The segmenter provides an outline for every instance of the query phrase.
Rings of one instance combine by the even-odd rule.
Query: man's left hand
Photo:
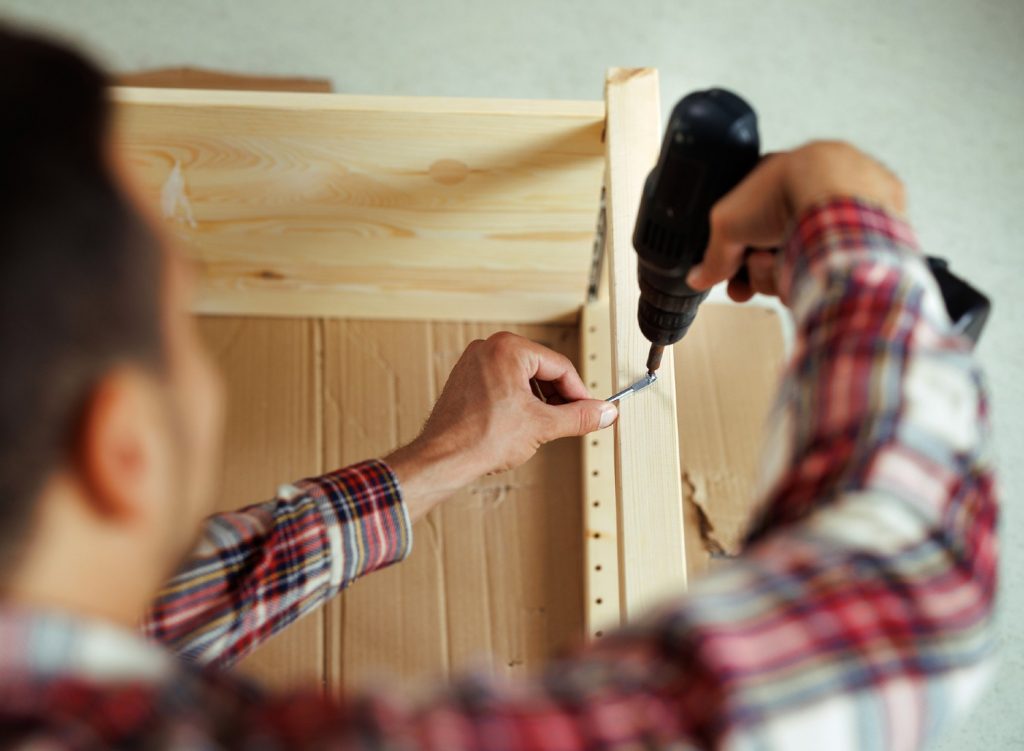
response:
[[[611,425],[617,417],[616,405],[592,398],[569,358],[518,335],[502,331],[486,339],[472,342],[457,362],[419,438],[384,459],[399,478],[410,513],[415,519],[444,497],[484,475],[517,467],[532,457],[541,445],[558,438],[583,435]],[[530,384],[535,378],[545,392],[559,398],[545,401],[536,396]]]

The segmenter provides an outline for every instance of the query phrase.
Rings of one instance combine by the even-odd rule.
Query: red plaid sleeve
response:
[[[357,578],[406,557],[411,550],[411,528],[395,476],[384,462],[373,460],[282,488],[276,499],[237,511],[215,515],[207,519],[199,545],[175,577],[163,587],[142,624],[143,632],[173,649],[187,659],[223,667],[242,657],[285,626],[319,606]]]

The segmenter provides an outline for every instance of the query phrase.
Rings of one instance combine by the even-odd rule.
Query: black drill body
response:
[[[690,269],[702,261],[708,240],[711,207],[745,177],[758,163],[760,146],[755,112],[742,98],[723,89],[711,89],[690,94],[681,100],[672,111],[658,161],[645,183],[633,239],[638,254],[640,295],[638,318],[641,331],[652,343],[651,355],[647,363],[649,374],[658,369],[664,347],[680,340],[693,322],[699,305],[709,293],[690,289],[685,280]]]
[[[657,164],[646,180],[633,239],[637,253],[640,294],[638,313],[640,330],[652,344],[647,363],[647,383],[653,382],[665,347],[677,342],[687,333],[708,291],[695,291],[685,283],[690,268],[702,262],[709,237],[711,207],[735,186],[758,164],[760,147],[755,111],[740,97],[720,88],[692,93],[681,100],[672,111]],[[986,296],[963,279],[951,273],[945,260],[928,256],[927,263],[936,280],[955,331],[976,344],[989,315],[992,304]]]

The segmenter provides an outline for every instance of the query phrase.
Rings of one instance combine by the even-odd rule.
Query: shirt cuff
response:
[[[300,481],[294,485],[300,493],[307,495],[316,503],[324,518],[331,553],[330,586],[333,590],[342,589],[359,577],[404,559],[410,554],[412,547],[412,525],[402,497],[398,479],[387,464],[379,460],[368,460],[321,476]]]
[[[865,254],[869,256],[910,257],[921,258],[916,239],[909,224],[878,205],[855,197],[833,197],[816,203],[805,209],[793,224],[787,234],[779,260],[779,290],[782,301],[792,307],[805,278],[813,276],[827,268],[827,259],[836,252]]]

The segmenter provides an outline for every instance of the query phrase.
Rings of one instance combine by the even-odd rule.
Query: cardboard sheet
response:
[[[778,311],[765,307],[707,303],[703,305],[691,330],[675,348],[677,403],[688,571],[692,577],[705,571],[717,561],[737,554],[755,502],[754,485],[764,425],[776,390],[784,359],[783,331]]]
[[[521,673],[582,638],[582,559],[579,442],[566,440],[544,447],[532,461],[516,471],[485,478],[434,511],[414,528],[414,553],[408,561],[359,581],[325,609],[296,623],[240,665],[242,670],[278,688],[319,683],[335,690],[391,678],[441,677],[470,665],[503,673]],[[232,508],[269,497],[280,483],[387,452],[417,435],[452,366],[468,342],[502,329],[513,330],[575,358],[578,350],[577,328],[570,326],[234,318],[203,318],[202,330],[227,378],[230,403],[221,508]]]

